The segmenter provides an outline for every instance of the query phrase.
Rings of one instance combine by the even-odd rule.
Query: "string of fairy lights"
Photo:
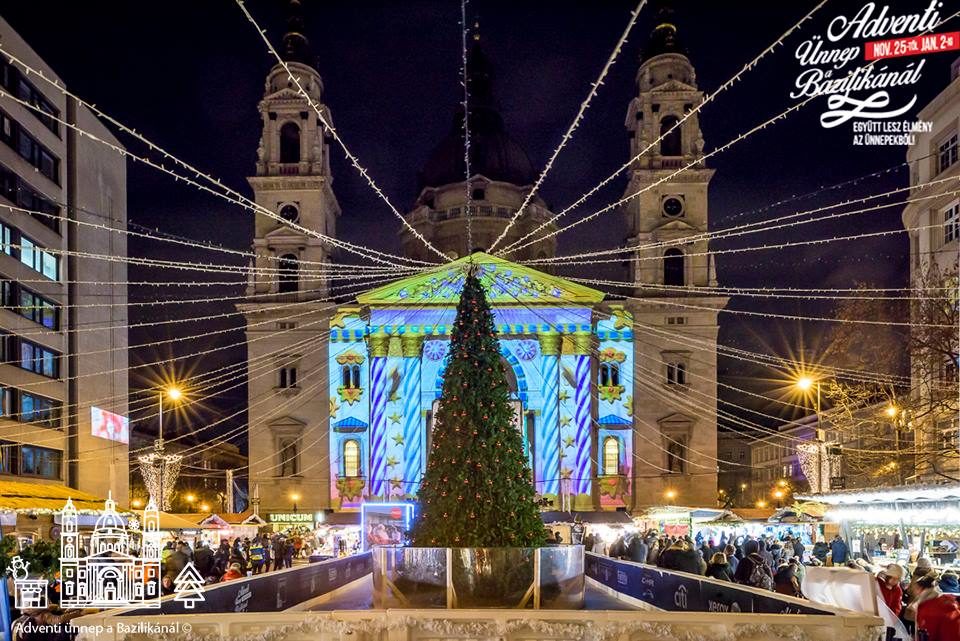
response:
[[[489,247],[488,252],[493,253],[522,215],[536,194],[559,155],[570,140],[583,119],[587,110],[607,75],[619,56],[625,44],[630,33],[633,29],[646,0],[641,0],[631,14],[627,24],[597,78],[591,85],[587,96],[581,104],[572,122],[562,137],[560,142],[546,162],[542,171],[520,206],[499,235]]]
[[[248,321],[247,328],[276,323],[279,317],[284,323],[334,308],[349,288],[354,295],[379,284],[393,281],[399,276],[413,276],[436,264],[374,250],[363,245],[351,244],[285,220],[282,216],[259,205],[180,159],[135,131],[63,88],[1,47],[0,51],[29,75],[37,76],[189,174],[186,176],[144,156],[139,156],[51,114],[43,114],[84,136],[106,146],[133,162],[140,162],[184,183],[259,215],[265,215],[305,236],[313,237],[378,265],[350,265],[325,261],[303,261],[301,264],[318,268],[299,272],[325,284],[323,287],[300,290],[310,296],[310,310],[302,311],[301,300],[258,308],[258,312],[282,312],[264,321]],[[706,105],[737,82],[777,47],[783,46],[785,39],[804,25],[827,2],[824,0],[716,90],[703,98],[676,123],[616,171],[542,225],[497,252],[495,250],[527,208],[579,125],[609,70],[617,59],[646,1],[642,0],[631,14],[627,25],[571,123],[519,208],[509,220],[488,251],[502,257],[588,222],[603,214],[619,208],[645,191],[702,165],[703,161],[788,117],[810,102],[813,97],[790,107],[659,180],[565,226],[550,231],[525,243],[611,182]],[[958,177],[933,180],[918,185],[852,199],[759,222],[705,231],[681,240],[667,240],[633,247],[621,247],[527,261],[527,265],[593,266],[604,262],[623,262],[623,258],[600,259],[599,257],[628,253],[635,254],[683,243],[710,241],[833,220],[960,193],[960,189],[818,216],[817,214],[880,199],[919,187],[942,186]],[[610,279],[572,277],[570,280],[608,288],[656,289],[671,293],[679,290],[715,296],[743,296],[752,298],[835,300],[927,300],[930,296],[918,296],[911,288],[811,288],[804,291],[790,288],[682,287],[624,282]],[[246,362],[228,365],[192,379],[197,386],[202,386],[206,393],[188,401],[195,404],[248,382],[274,373],[278,360],[291,350],[315,343],[298,356],[327,353],[329,330],[316,331],[300,340]],[[248,266],[139,258],[60,249],[43,249],[58,256],[128,264],[144,268],[175,269],[200,273],[235,274],[241,278],[235,281],[163,281],[180,286],[241,285],[257,277],[269,280],[284,275],[284,267]],[[235,1],[328,133],[367,184],[414,236],[445,262],[449,259],[406,220],[351,151],[333,126],[323,106],[317,103],[301,82],[301,78],[279,54],[242,0]],[[658,299],[656,297],[626,296],[604,291],[607,296],[666,307],[805,322],[852,323],[913,328],[950,328],[949,325],[776,313],[695,305],[686,298],[683,301]],[[302,402],[292,396],[275,405],[255,426],[250,410],[274,400],[273,391],[252,402],[243,404],[236,412],[223,416],[190,434],[182,434],[169,441],[195,436],[197,433],[229,422],[248,412],[248,420],[209,441],[183,448],[182,457],[198,456],[245,432],[247,433]],[[765,418],[777,418],[745,406],[738,406],[696,389],[683,401],[692,414],[707,420],[722,420],[752,434],[760,433],[784,439],[802,439],[777,432],[759,423],[742,419],[726,410],[716,408],[719,401],[738,411],[746,411]],[[467,252],[473,251],[468,66],[467,0],[461,0],[463,114]],[[252,260],[278,261],[278,258],[178,237],[131,224],[124,230],[107,224],[71,219],[71,224],[157,241],[176,244],[203,251],[213,251]],[[824,239],[812,239],[689,253],[688,256],[712,256],[717,254],[788,249],[808,245],[832,243],[904,233],[905,229],[870,231]],[[72,328],[62,332],[113,331],[225,319],[243,315],[243,311],[131,323]],[[909,162],[789,198],[732,217],[754,215],[795,201],[837,190],[899,170]],[[128,305],[142,307],[254,301],[262,297],[272,304],[276,293],[134,302]],[[666,400],[677,400],[662,388],[659,371],[643,367],[638,359],[634,361],[633,379],[648,392]],[[701,341],[713,346],[714,354],[734,355],[755,364],[783,366],[791,361],[772,355],[738,350],[709,341]],[[175,360],[194,360],[218,351],[284,335],[293,329],[274,330],[239,342],[178,356]],[[716,471],[716,464],[752,467],[748,464],[724,460],[689,446],[683,452],[696,454],[700,460],[689,460],[683,456],[678,457],[690,466]],[[129,346],[130,349],[156,347],[183,340],[195,340],[235,331],[236,327],[204,332],[173,339],[157,340]],[[856,374],[873,383],[878,380],[900,385],[909,384],[909,377],[834,368],[837,374]],[[259,475],[285,466],[290,461],[282,459],[271,467],[263,468],[260,464],[277,458],[274,454],[247,463],[248,476],[256,469]],[[65,380],[170,364],[170,359],[63,378]],[[330,372],[324,367],[318,380],[301,389],[301,396],[308,397],[329,385]],[[677,455],[655,439],[636,429],[635,434],[652,448],[669,457]],[[59,215],[4,205],[11,213],[59,219]],[[29,102],[0,90],[0,96],[30,109],[40,110]],[[72,303],[62,308],[111,307],[120,303]],[[673,471],[645,459],[636,452],[630,454],[659,473]],[[347,281],[339,289],[345,291],[337,296],[323,296],[338,287],[326,283],[337,280]],[[160,285],[160,281],[116,281],[116,285]],[[115,347],[72,354],[74,356],[87,356],[120,350]],[[324,464],[331,456],[329,450],[302,472]],[[659,256],[633,256],[625,260],[639,263],[647,260],[661,260]],[[644,422],[645,419],[633,416],[652,433],[659,433],[657,427]],[[944,223],[920,226],[919,230],[941,229]],[[760,395],[724,383],[718,385],[757,396]],[[948,300],[955,294],[949,290],[934,298]],[[302,450],[324,442],[324,433]],[[634,324],[635,330],[651,331],[651,327]],[[26,336],[46,333],[43,330],[18,334]],[[6,243],[4,246],[20,251],[21,245]],[[960,11],[943,20],[936,27],[959,15]],[[518,299],[517,302],[536,314],[538,312]],[[704,398],[700,403],[692,401],[693,395]],[[138,419],[142,423],[153,417],[152,414]],[[226,383],[237,383],[224,389],[218,387]],[[791,405],[765,396],[765,400]],[[598,346],[592,346],[592,354],[598,354]],[[887,296],[888,293],[907,294],[900,296]],[[652,331],[670,334],[656,327]],[[684,335],[674,340],[690,340]],[[325,323],[323,318],[310,323]],[[591,417],[594,427],[601,426]],[[329,302],[329,305],[319,306],[318,303]]]

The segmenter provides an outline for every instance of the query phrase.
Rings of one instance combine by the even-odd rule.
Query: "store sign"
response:
[[[310,513],[272,513],[268,515],[268,520],[272,523],[301,523],[312,524],[314,521],[314,515]]]

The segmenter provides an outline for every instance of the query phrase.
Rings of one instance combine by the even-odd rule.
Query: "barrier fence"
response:
[[[330,560],[211,585],[203,591],[204,600],[196,602],[192,609],[185,608],[185,604],[169,597],[161,601],[161,610],[141,608],[110,611],[117,616],[138,616],[166,614],[234,613],[249,612],[280,612],[310,599],[324,595],[372,572],[371,554],[367,552],[343,558]]]
[[[617,560],[587,552],[585,563],[585,575],[615,591],[666,611],[717,612],[780,614],[836,615],[836,611],[797,598],[681,572],[677,572],[632,562]]]

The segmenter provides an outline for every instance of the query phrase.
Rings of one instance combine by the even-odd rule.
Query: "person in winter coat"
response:
[[[823,541],[817,541],[814,545],[812,551],[812,556],[818,560],[819,560],[822,565],[826,564],[827,557],[829,550],[828,545]]]
[[[259,536],[252,541],[250,548],[250,562],[253,575],[257,575],[260,574],[263,568],[264,560],[264,544]]]
[[[732,579],[732,575],[736,572],[740,559],[736,555],[736,550],[733,545],[727,544],[724,551],[731,575],[731,581]]]
[[[782,562],[778,567],[774,577],[775,591],[781,594],[797,597],[802,597],[800,582],[796,575],[794,566],[788,562]]]
[[[660,540],[655,538],[649,545],[647,563],[650,565],[659,566],[659,559],[661,552],[661,544]]]
[[[194,553],[194,564],[200,576],[206,578],[214,574],[214,555],[206,543],[202,543]]]
[[[928,600],[939,597],[942,593],[938,586],[938,576],[933,572],[929,572],[919,577],[914,577],[916,581],[912,580],[907,592],[910,593],[908,606],[903,610],[903,619],[909,622],[916,622],[918,608],[920,604]]]
[[[842,565],[846,563],[848,556],[848,548],[846,544],[839,535],[835,535],[834,539],[830,542],[830,549],[832,556],[832,562],[834,566]]]
[[[283,559],[284,563],[284,567],[291,568],[293,560],[295,554],[295,550],[294,545],[289,540],[284,547],[284,554]]]
[[[660,554],[659,566],[664,569],[681,571],[697,575],[702,574],[701,567],[701,560],[698,553],[691,544],[682,540],[679,540],[672,545]]]
[[[805,550],[805,547],[800,537],[798,535],[793,541],[793,556],[797,557],[802,563]]]
[[[926,641],[960,641],[960,604],[956,595],[948,594],[943,594],[922,602],[917,608],[917,637]]]
[[[646,563],[647,558],[649,551],[647,544],[643,538],[639,535],[634,536],[628,547],[628,555],[630,560],[637,563]]]
[[[939,583],[939,588],[943,593],[956,594],[960,593],[960,580],[955,572],[947,571],[941,575]]]
[[[281,569],[283,565],[285,541],[282,536],[276,536],[272,542],[272,555],[274,563],[273,568],[275,571]]]
[[[229,567],[227,571],[223,576],[222,581],[229,581],[245,577],[241,567],[240,563],[232,563]]]
[[[884,602],[898,618],[903,608],[903,591],[900,584],[904,574],[903,568],[899,565],[895,563],[891,563],[885,569],[878,573],[877,578],[878,588],[881,596]]]
[[[705,576],[719,580],[733,582],[733,573],[730,568],[726,554],[721,551],[712,555],[706,570]]]
[[[744,543],[744,551],[746,555],[740,562],[734,576],[734,580],[741,584],[759,588],[772,590],[774,586],[773,575],[771,570],[759,553],[759,542],[755,540],[749,540]]]
[[[168,556],[164,566],[164,576],[168,576],[172,579],[176,578],[190,560],[185,551],[186,545],[182,543]]]

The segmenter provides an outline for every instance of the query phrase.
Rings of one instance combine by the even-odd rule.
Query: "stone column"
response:
[[[576,495],[592,496],[592,457],[591,365],[590,358],[592,343],[592,332],[578,332],[574,335],[575,370],[576,387],[574,397],[575,412],[574,416],[576,461],[574,472]]]
[[[404,455],[403,472],[404,494],[414,495],[418,489],[423,468],[423,453],[422,445],[423,437],[421,425],[421,353],[424,339],[423,335],[406,333],[401,336],[401,344],[403,360],[403,381],[402,385],[403,405],[403,421]]]
[[[559,364],[561,337],[558,332],[546,332],[538,335],[541,353],[541,373],[543,380],[543,408],[540,428],[537,432],[537,440],[535,452],[535,484],[537,491],[544,495],[558,496],[560,491],[560,437],[559,414]]]
[[[387,388],[386,365],[389,342],[389,335],[382,331],[378,331],[368,336],[368,348],[370,360],[370,412],[369,445],[370,459],[368,484],[370,497],[386,497],[385,488],[389,485],[386,476],[387,422],[386,413],[388,388]]]

